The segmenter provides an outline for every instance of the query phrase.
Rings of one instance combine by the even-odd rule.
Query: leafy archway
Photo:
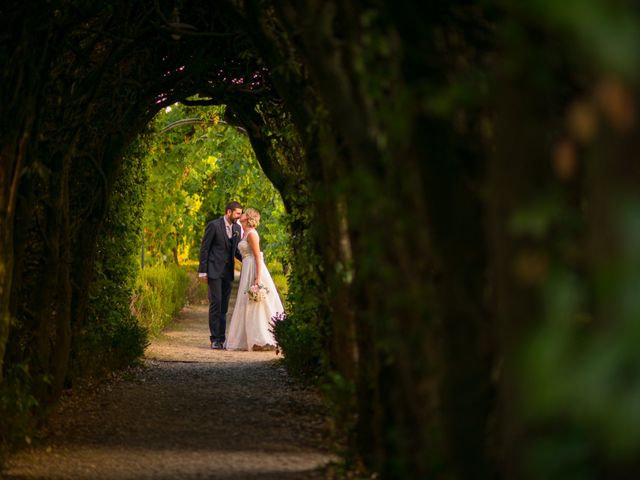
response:
[[[80,2],[61,2],[48,10],[16,3],[2,10],[3,20],[15,27],[3,35],[3,82],[14,86],[3,93],[2,166],[2,229],[0,356],[9,414],[28,413],[35,405],[41,411],[59,396],[64,385],[92,369],[90,363],[103,361],[106,355],[118,356],[118,348],[127,349],[127,335],[135,345],[136,328],[110,336],[108,342],[93,342],[89,351],[76,343],[84,332],[103,329],[90,298],[96,263],[104,261],[105,216],[113,202],[113,196],[137,192],[136,165],[124,160],[137,156],[127,149],[158,111],[181,100],[184,104],[227,105],[227,122],[247,130],[264,172],[282,193],[299,245],[307,244],[310,213],[304,157],[285,110],[234,7],[225,4],[216,9],[197,2],[180,8],[153,2],[132,6],[120,1],[98,6]],[[138,350],[131,348],[121,359],[133,358]],[[127,185],[119,183],[127,169]],[[208,99],[189,101],[195,95]]]
[[[286,236],[287,231],[284,208],[279,194],[259,168],[245,131],[224,123],[224,107],[188,107],[176,104],[158,112],[152,123],[154,134],[146,135],[144,139],[149,176],[144,221],[146,249],[154,261],[172,261],[177,264],[184,260],[197,259],[203,227],[210,220],[221,214],[230,198],[262,211],[264,217],[261,230],[264,246],[272,256],[281,260],[285,258],[287,245]]]

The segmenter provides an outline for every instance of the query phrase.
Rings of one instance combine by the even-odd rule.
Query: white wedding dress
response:
[[[272,315],[285,311],[274,283],[262,258],[260,258],[261,266],[261,281],[269,292],[264,300],[258,302],[250,301],[246,292],[255,281],[256,267],[254,256],[245,237],[239,242],[238,247],[243,259],[237,296],[231,320],[229,325],[227,339],[224,346],[229,350],[252,350],[254,345],[262,347],[276,345],[275,339],[270,331]],[[255,231],[249,233],[259,235]]]

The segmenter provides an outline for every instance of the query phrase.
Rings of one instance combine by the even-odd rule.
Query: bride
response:
[[[225,347],[229,350],[252,350],[256,351],[274,349],[276,342],[269,329],[272,315],[285,311],[273,281],[263,260],[259,245],[259,236],[256,229],[260,221],[260,214],[256,209],[248,208],[239,219],[244,231],[244,236],[237,246],[242,256],[242,266],[237,297],[230,324]],[[264,286],[267,292],[265,297],[257,301],[250,299],[252,286]]]

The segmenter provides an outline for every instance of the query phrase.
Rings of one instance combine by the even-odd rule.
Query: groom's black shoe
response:
[[[213,342],[211,346],[212,349],[216,350],[220,350],[224,349],[223,344],[219,342]]]

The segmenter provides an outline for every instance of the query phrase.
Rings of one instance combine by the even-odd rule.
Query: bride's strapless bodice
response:
[[[245,238],[238,243],[238,249],[242,255],[243,259],[249,257],[253,258],[253,254],[251,248]]]

